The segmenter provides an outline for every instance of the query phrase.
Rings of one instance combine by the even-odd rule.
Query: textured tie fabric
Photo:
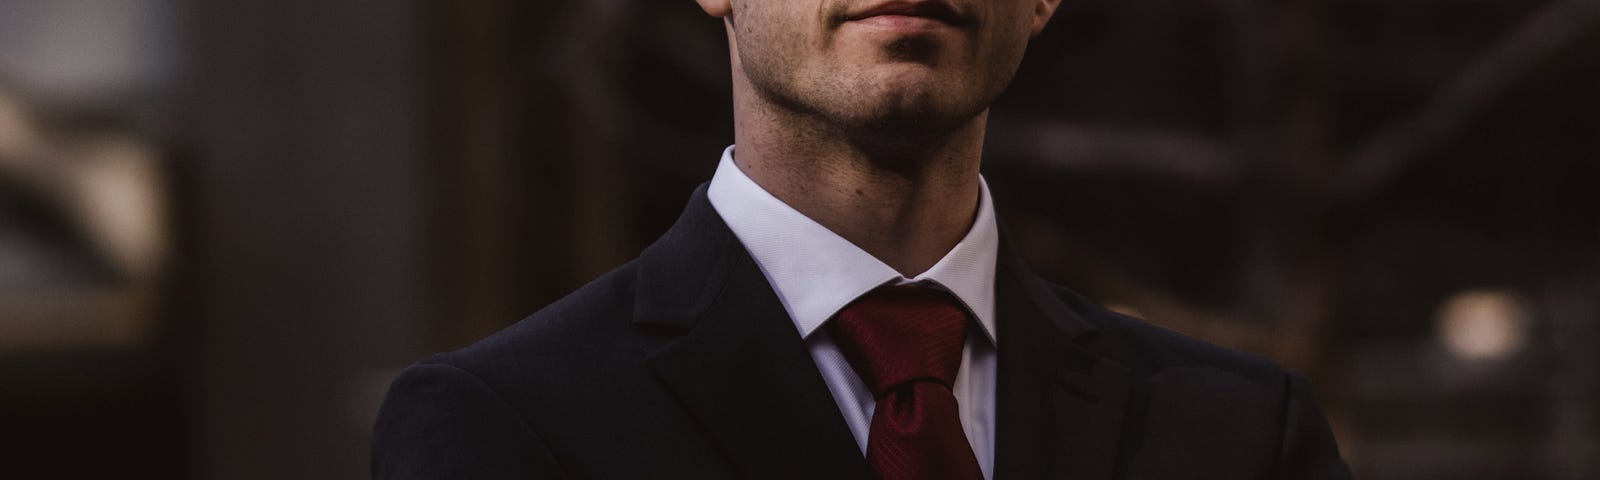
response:
[[[960,424],[959,411],[951,389],[960,364],[968,322],[966,311],[947,293],[929,288],[910,286],[884,286],[865,294],[840,311],[827,328],[835,343],[877,400],[870,424],[866,458],[878,478],[885,480],[982,480],[982,472]]]

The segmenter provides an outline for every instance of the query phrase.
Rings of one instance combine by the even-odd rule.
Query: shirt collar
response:
[[[883,284],[926,283],[952,293],[972,313],[991,344],[995,341],[994,279],[998,248],[998,233],[987,183],[979,176],[980,198],[976,219],[964,238],[930,269],[914,278],[907,278],[857,246],[779,200],[749,178],[734,162],[734,146],[726,148],[708,189],[709,202],[753,257],[789,314],[803,338],[809,337],[837,312],[858,297]]]

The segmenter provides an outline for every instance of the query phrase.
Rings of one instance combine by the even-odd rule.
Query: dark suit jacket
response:
[[[372,456],[374,477],[386,479],[866,479],[867,465],[803,342],[760,270],[707,200],[702,185],[676,224],[639,257],[514,325],[464,349],[427,358],[406,370],[393,384],[375,425]],[[1264,358],[1203,343],[1103,309],[1032,274],[1003,236],[996,283],[999,340],[995,477],[1002,480],[1063,479],[1341,479],[1350,476],[1306,380]]]

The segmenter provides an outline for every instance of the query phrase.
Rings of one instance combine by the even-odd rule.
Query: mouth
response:
[[[942,0],[892,0],[875,4],[850,12],[844,18],[845,22],[852,22],[892,27],[908,27],[963,26],[973,22],[971,16],[956,9],[953,5]]]

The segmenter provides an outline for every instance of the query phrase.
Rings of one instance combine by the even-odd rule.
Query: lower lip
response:
[[[953,26],[936,18],[901,15],[878,15],[849,22],[860,25],[883,29],[905,31],[925,31],[951,27]]]

